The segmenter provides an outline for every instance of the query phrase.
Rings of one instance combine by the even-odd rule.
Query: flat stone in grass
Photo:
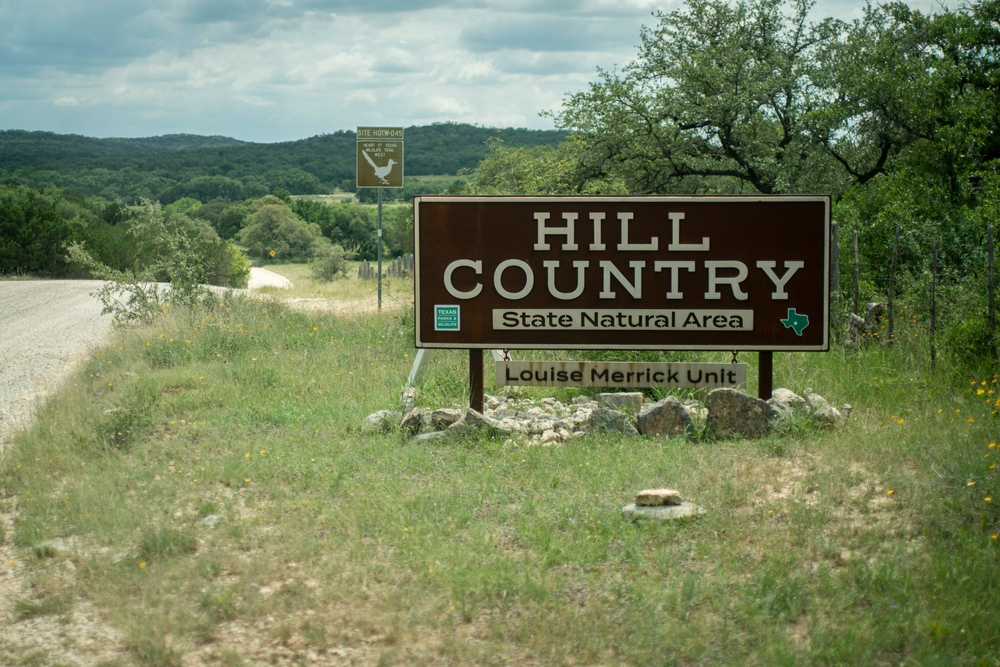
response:
[[[662,400],[644,407],[640,413],[637,422],[638,431],[645,436],[654,437],[670,437],[683,436],[693,425],[692,417],[676,397],[669,396]]]
[[[662,521],[701,516],[705,514],[705,510],[687,501],[676,505],[644,506],[633,504],[626,505],[621,511],[626,518],[656,520]]]
[[[653,506],[676,505],[682,504],[683,500],[679,492],[671,489],[662,488],[660,489],[649,489],[641,491],[636,497],[635,504],[639,506]]]
[[[763,437],[770,431],[771,420],[781,416],[777,409],[762,400],[730,388],[722,388],[711,391],[707,396],[705,404],[709,414],[705,425],[721,437],[735,436],[737,435],[754,438]]]

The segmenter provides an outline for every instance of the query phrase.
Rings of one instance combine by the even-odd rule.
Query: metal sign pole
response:
[[[378,226],[377,237],[378,287],[378,310],[381,311],[382,303],[382,189],[378,187]]]

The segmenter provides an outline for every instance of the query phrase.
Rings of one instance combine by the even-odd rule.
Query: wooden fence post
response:
[[[892,254],[892,258],[889,283],[888,304],[888,342],[892,345],[894,333],[894,310],[893,306],[894,296],[894,284],[898,245],[898,240],[901,228],[901,224],[896,226]]]
[[[987,240],[988,248],[988,316],[990,331],[990,348],[992,359],[997,360],[996,329],[996,320],[994,304],[994,236],[993,234],[994,228],[992,224],[988,228]]]
[[[937,273],[937,241],[936,238],[933,242],[932,277],[930,296],[930,346],[931,368],[933,374],[935,372],[936,364],[935,347],[936,325],[936,295]]]
[[[853,234],[854,271],[854,314],[859,316],[860,312],[859,267],[858,240],[858,231],[854,229]]]

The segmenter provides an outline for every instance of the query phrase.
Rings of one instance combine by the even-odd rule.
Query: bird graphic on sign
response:
[[[371,165],[374,170],[375,176],[381,180],[384,185],[389,185],[389,183],[385,177],[388,176],[392,169],[393,165],[398,164],[390,158],[386,166],[379,167],[375,163],[372,158],[368,155],[367,151],[362,150],[362,153],[367,162]]]

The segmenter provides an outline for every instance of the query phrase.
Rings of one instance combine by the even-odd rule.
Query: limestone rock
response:
[[[849,418],[851,413],[853,409],[851,405],[845,403],[839,409],[842,415],[845,419]]]
[[[469,408],[464,415],[463,420],[467,425],[474,429],[483,428],[491,428],[497,430],[506,430],[500,427],[500,423],[495,419],[488,417],[477,411]]]
[[[657,520],[667,520],[701,516],[705,514],[705,510],[688,502],[684,502],[678,505],[650,506],[641,506],[634,504],[630,504],[623,508],[622,512],[627,518]]]
[[[642,407],[643,395],[641,392],[618,392],[616,393],[601,393],[597,395],[597,403],[602,407],[624,411],[637,416],[641,411]]]
[[[401,418],[401,413],[395,411],[385,410],[381,410],[367,416],[362,424],[361,433],[387,431],[391,430]]]
[[[628,435],[637,436],[638,432],[635,428],[628,420],[626,415],[622,412],[606,408],[599,408],[592,412],[587,423],[589,431],[593,433],[622,433]]]
[[[679,492],[671,489],[662,488],[660,489],[649,489],[641,491],[636,497],[635,502],[636,506],[651,506],[678,505],[683,502],[682,498]]]
[[[778,401],[772,396],[772,398],[767,400],[767,404],[771,406],[780,417],[786,421],[791,421],[794,417],[794,413],[791,407]]]
[[[843,416],[840,411],[833,407],[828,405],[823,405],[810,415],[810,419],[819,424],[825,426],[834,426],[838,422],[842,420]]]
[[[459,410],[453,409],[440,409],[430,412],[430,420],[433,427],[438,430],[443,430],[447,428],[452,424],[457,422],[461,419],[462,414]]]
[[[414,408],[402,418],[400,425],[400,430],[409,436],[417,433],[424,427],[424,411],[420,408]]]
[[[553,430],[547,430],[542,433],[539,439],[539,443],[546,444],[555,441],[559,441],[560,439],[557,433]]]
[[[708,393],[705,404],[708,411],[707,426],[720,436],[725,437],[739,435],[754,438],[761,437],[769,433],[771,420],[780,416],[774,407],[762,400],[730,388],[719,388]]]
[[[447,426],[447,432],[461,435],[469,432],[473,429],[464,421],[456,421]]]
[[[778,388],[772,391],[772,400],[780,404],[785,407],[793,409],[804,409],[808,407],[805,399],[788,389],[784,388]]]
[[[884,313],[885,308],[884,304],[876,302],[866,303],[865,310],[865,315],[864,320],[865,324],[870,330],[874,330],[881,319]]]
[[[640,413],[637,422],[638,431],[644,435],[651,437],[668,437],[683,436],[694,425],[691,415],[675,396],[669,396],[662,400],[644,407]]]
[[[815,411],[820,408],[828,405],[828,401],[820,395],[815,393],[808,393],[806,400],[811,410]]]
[[[401,395],[399,412],[404,415],[410,412],[416,405],[416,389],[412,387],[404,387]]]
[[[498,430],[506,432],[512,432],[525,429],[525,423],[512,417],[505,417],[496,422],[495,427]],[[458,423],[464,423],[463,421]]]
[[[432,432],[421,433],[414,436],[409,441],[416,443],[439,439],[445,438],[447,437],[447,433],[443,431],[430,431]]]

